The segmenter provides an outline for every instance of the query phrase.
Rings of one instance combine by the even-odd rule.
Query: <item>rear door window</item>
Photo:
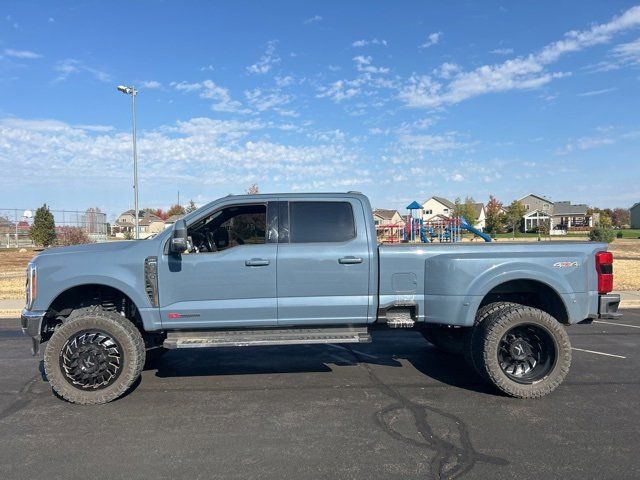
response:
[[[356,233],[352,207],[349,202],[289,202],[290,243],[335,242],[343,242],[355,238]]]

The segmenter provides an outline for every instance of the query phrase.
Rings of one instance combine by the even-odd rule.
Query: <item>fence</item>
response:
[[[32,247],[33,243],[29,236],[29,232],[36,209],[0,209],[0,248],[11,248]],[[90,208],[85,211],[50,210],[54,217],[55,224],[57,231],[62,227],[79,227],[95,242],[103,242],[107,240],[107,227],[106,214],[101,212],[97,209]]]

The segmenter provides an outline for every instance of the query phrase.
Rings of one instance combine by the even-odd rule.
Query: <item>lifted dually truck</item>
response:
[[[372,328],[418,328],[435,347],[465,356],[481,377],[508,395],[529,399],[550,393],[562,382],[570,367],[571,349],[565,326],[618,315],[619,295],[612,295],[612,257],[605,244],[584,242],[378,245],[370,203],[365,195],[353,192],[333,194],[282,194],[227,196],[198,209],[153,238],[147,240],[115,242],[47,249],[32,260],[27,270],[27,303],[21,317],[23,331],[32,337],[35,355],[41,343],[47,342],[44,357],[45,373],[54,391],[70,402],[99,405],[122,396],[140,375],[146,361],[168,349],[179,348],[369,342]]]

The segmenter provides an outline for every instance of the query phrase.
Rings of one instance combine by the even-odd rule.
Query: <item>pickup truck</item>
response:
[[[44,366],[47,378],[54,391],[66,400],[81,404],[101,404],[122,396],[140,376],[146,362],[169,349],[182,348],[370,342],[373,328],[418,329],[433,345],[450,353],[464,355],[482,378],[506,394],[522,398],[540,397],[552,391],[563,381],[571,364],[571,349],[566,326],[616,316],[620,297],[611,293],[613,282],[612,257],[605,244],[588,242],[415,244],[379,245],[369,199],[358,192],[310,194],[231,195],[205,205],[150,239],[50,248],[37,255],[27,267],[26,302],[21,319],[23,331],[33,338],[33,354],[45,341]]]

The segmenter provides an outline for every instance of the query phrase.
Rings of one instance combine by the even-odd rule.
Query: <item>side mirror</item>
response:
[[[175,223],[173,228],[172,237],[170,241],[169,249],[171,253],[183,253],[187,248],[187,229],[186,222],[182,219],[178,219]]]

